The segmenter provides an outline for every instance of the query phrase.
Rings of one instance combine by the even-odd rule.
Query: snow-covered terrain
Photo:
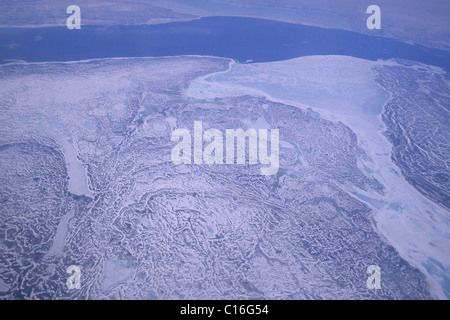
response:
[[[228,59],[186,56],[165,58],[107,59],[65,63],[9,64],[0,67],[0,180],[1,221],[0,234],[0,298],[44,298],[259,299],[342,298],[393,299],[444,297],[444,286],[435,273],[427,271],[422,264],[429,257],[447,267],[445,224],[439,226],[442,210],[418,193],[404,180],[389,158],[391,146],[381,134],[383,125],[378,116],[388,96],[370,77],[372,68],[383,64],[338,57],[307,58],[273,64],[239,65]],[[204,128],[278,128],[280,132],[280,170],[276,176],[261,176],[258,165],[174,165],[170,159],[172,147],[171,132],[178,128],[192,129],[194,121],[202,121]],[[379,265],[382,271],[382,289],[374,291],[366,287],[368,265]],[[81,290],[66,289],[67,269],[71,265],[81,266],[82,278]],[[428,219],[422,210],[425,206],[431,214]],[[77,169],[69,169],[75,161],[81,165]],[[353,81],[350,75],[359,74],[360,78]],[[398,227],[395,235],[390,226]]]
[[[414,188],[415,180],[410,185],[401,174],[401,169],[392,160],[392,145],[385,136],[386,127],[381,117],[383,106],[389,99],[389,94],[374,81],[378,72],[383,72],[385,68],[397,68],[396,72],[391,72],[390,78],[384,75],[377,77],[386,84],[393,83],[404,88],[398,95],[405,96],[413,88],[412,83],[424,84],[424,74],[432,78],[443,77],[443,70],[423,66],[419,67],[413,66],[409,67],[392,62],[373,62],[342,56],[317,56],[299,58],[287,61],[256,64],[235,64],[228,72],[200,78],[190,84],[185,95],[198,99],[212,99],[249,94],[263,96],[271,100],[297,106],[305,110],[310,108],[320,116],[333,121],[340,121],[351,128],[357,135],[359,144],[365,154],[358,158],[358,166],[365,175],[375,178],[382,185],[382,193],[379,186],[365,190],[344,183],[340,185],[345,191],[372,207],[377,228],[402,255],[406,259],[425,273],[433,287],[433,291],[442,298],[450,296],[450,280],[448,276],[450,268],[450,219],[448,209],[436,204],[425,197]],[[433,90],[444,96],[448,95],[448,83],[445,79],[433,86],[429,85],[429,91]],[[444,120],[434,126],[434,131],[441,131],[448,136],[448,109],[444,113]],[[421,138],[431,139],[432,151],[439,147],[437,144],[448,140],[422,133]],[[442,161],[448,163],[437,170],[441,174],[447,174],[449,157],[442,153]],[[417,129],[418,125],[408,119],[403,119],[403,127]],[[405,79],[397,80],[395,75],[403,71],[411,75],[406,83]],[[420,101],[415,108],[422,107],[425,111],[434,106]],[[424,168],[416,168],[425,175],[430,174],[430,165]],[[448,202],[449,189],[442,189],[444,199]],[[408,156],[414,158],[419,157],[410,152]],[[304,146],[297,146],[305,154]],[[442,150],[449,151],[448,144]],[[393,110],[399,107],[392,105]]]

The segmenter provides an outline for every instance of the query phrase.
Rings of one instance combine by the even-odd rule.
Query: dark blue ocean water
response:
[[[450,71],[450,52],[402,42],[396,40],[359,34],[354,32],[292,24],[261,19],[232,17],[209,17],[194,21],[142,26],[82,26],[81,30],[69,30],[65,27],[31,28],[16,28],[0,29],[0,63],[5,63],[7,59],[19,59],[31,62],[80,60],[94,58],[117,57],[165,56],[180,55],[209,55],[232,58],[241,62],[249,60],[256,62],[278,61],[308,55],[346,55],[371,60],[397,58],[406,59],[442,67]]]

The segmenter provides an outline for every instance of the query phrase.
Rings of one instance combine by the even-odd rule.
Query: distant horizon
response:
[[[140,57],[189,55],[214,56],[234,59],[242,63],[253,63],[277,61],[312,55],[346,55],[373,61],[377,60],[404,59],[436,66],[450,70],[450,51],[425,47],[419,44],[409,44],[403,41],[376,36],[370,36],[350,31],[309,26],[256,18],[234,17],[207,17],[185,22],[174,22],[152,25],[83,26],[80,30],[68,30],[64,27],[28,28],[8,28],[0,29],[0,64],[4,64],[6,60],[21,60],[29,62],[62,61],[71,61],[117,57]],[[290,48],[281,51],[277,48]]]

